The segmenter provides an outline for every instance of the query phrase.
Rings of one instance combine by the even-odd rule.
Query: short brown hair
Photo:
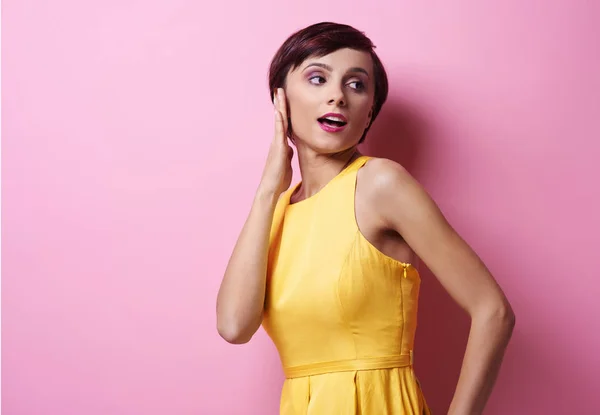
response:
[[[371,40],[362,32],[348,25],[327,22],[323,22],[309,26],[294,33],[283,43],[272,59],[269,71],[269,88],[272,101],[276,88],[284,87],[288,73],[299,66],[309,57],[321,57],[341,49],[346,48],[368,52],[371,56],[374,68],[374,102],[371,122],[358,143],[363,142],[369,129],[382,107],[387,98],[388,92],[388,80],[384,66],[374,51],[375,47]]]

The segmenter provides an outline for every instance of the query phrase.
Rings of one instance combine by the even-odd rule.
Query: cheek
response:
[[[313,115],[314,111],[314,105],[306,100],[294,98],[289,99],[289,112],[293,122],[298,127],[302,126],[314,118]]]
[[[354,114],[353,113],[355,119],[358,120],[362,122],[366,122],[368,119],[372,106],[371,102],[367,100],[363,101],[365,102],[356,103],[358,104],[353,108],[355,109]]]
[[[357,111],[360,115],[360,116],[364,118],[368,116],[369,112],[369,111],[372,106],[369,101],[364,101],[366,102],[362,102],[360,106],[358,106]]]

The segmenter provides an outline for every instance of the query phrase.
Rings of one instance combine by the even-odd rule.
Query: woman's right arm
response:
[[[287,137],[287,115],[286,102],[283,90],[278,89],[275,99],[275,132],[261,181],[256,193],[250,212],[239,236],[227,266],[217,297],[217,328],[220,335],[229,343],[240,344],[248,342],[262,323],[266,286],[266,278],[270,233],[275,208],[280,195],[290,186],[292,174],[291,161],[293,153]]]

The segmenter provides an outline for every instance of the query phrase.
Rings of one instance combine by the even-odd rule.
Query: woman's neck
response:
[[[298,160],[301,176],[301,183],[295,194],[294,201],[297,202],[303,200],[312,196],[318,192],[334,178],[345,168],[357,158],[362,156],[356,147],[352,148],[339,153],[328,155],[317,154],[313,152],[298,150]]]

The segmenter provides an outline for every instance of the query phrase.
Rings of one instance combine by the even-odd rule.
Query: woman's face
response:
[[[288,74],[285,87],[293,136],[297,146],[306,146],[321,154],[339,153],[356,145],[370,123],[374,97],[373,63],[369,53],[350,49],[341,49],[322,57],[310,57]]]

